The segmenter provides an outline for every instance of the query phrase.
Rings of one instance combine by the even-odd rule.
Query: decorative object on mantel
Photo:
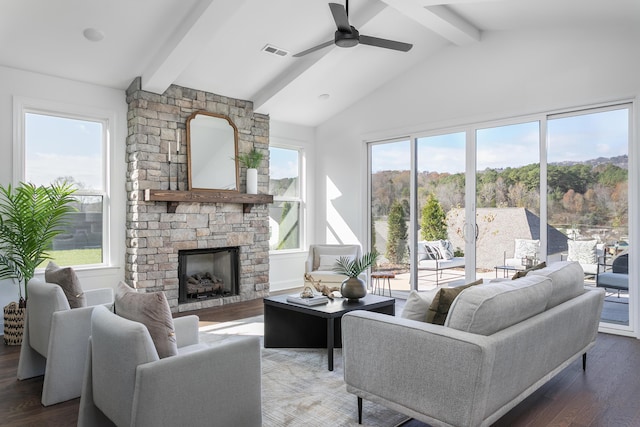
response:
[[[251,207],[255,204],[268,204],[273,203],[273,196],[266,194],[248,194],[232,191],[195,190],[185,191],[175,191],[146,189],[144,192],[144,201],[167,202],[167,212],[171,213],[175,213],[177,205],[181,202],[192,203],[234,203],[243,204],[243,213],[250,213]]]
[[[257,168],[259,167],[264,155],[264,154],[256,150],[255,146],[250,152],[238,155],[236,159],[238,162],[247,168],[246,181],[246,190],[247,194],[257,194],[258,182]]]
[[[348,278],[342,282],[341,289],[341,295],[351,301],[356,301],[365,296],[367,292],[366,283],[358,277],[362,273],[368,268],[375,264],[379,255],[374,251],[366,253],[360,257],[350,258],[352,257],[341,256],[336,262],[332,270],[337,273],[348,276]]]

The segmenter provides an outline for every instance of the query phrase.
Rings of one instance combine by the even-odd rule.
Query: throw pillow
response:
[[[516,279],[524,277],[530,272],[536,270],[542,269],[546,267],[546,262],[542,262],[540,263],[535,265],[531,267],[524,270],[520,270],[515,273],[512,278],[512,280],[516,280]]]
[[[162,291],[146,293],[140,293],[123,282],[120,282],[116,288],[115,299],[115,312],[121,317],[144,324],[147,328],[154,344],[159,357],[163,358],[179,354],[178,353],[173,320],[169,305],[165,295]]]
[[[331,271],[340,257],[346,257],[353,260],[353,257],[348,255],[319,255],[319,264],[317,270],[322,271]]]
[[[436,293],[430,306],[429,307],[426,322],[439,325],[444,325],[447,315],[452,304],[455,299],[463,290],[476,285],[482,284],[484,280],[480,279],[471,283],[456,287],[448,288],[442,288]]]
[[[423,259],[430,260],[438,260],[444,258],[441,252],[440,245],[439,241],[432,242],[425,242],[424,246],[425,252],[425,258]]]
[[[568,254],[567,261],[576,261],[582,264],[596,264],[597,262],[596,250],[597,244],[597,240],[580,241],[568,240]]]
[[[514,259],[522,259],[528,257],[537,257],[539,250],[540,244],[540,240],[522,239],[515,239]]]
[[[49,283],[54,283],[60,286],[63,290],[69,304],[70,308],[87,307],[86,299],[78,278],[74,270],[70,267],[61,268],[53,262],[50,261],[45,270],[45,281]]]
[[[437,290],[434,289],[426,292],[418,292],[414,290],[411,291],[408,296],[401,315],[402,318],[424,322],[426,321],[429,307]]]

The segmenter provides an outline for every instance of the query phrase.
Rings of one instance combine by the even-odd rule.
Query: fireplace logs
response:
[[[208,272],[191,275],[187,278],[187,295],[190,297],[197,297],[202,294],[222,294],[224,289],[224,284],[222,280]]]

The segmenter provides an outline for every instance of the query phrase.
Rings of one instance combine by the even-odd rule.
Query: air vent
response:
[[[267,44],[262,50],[267,53],[283,57],[288,55],[290,53],[286,51],[269,44]]]

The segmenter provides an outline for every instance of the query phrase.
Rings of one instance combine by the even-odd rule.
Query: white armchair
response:
[[[34,278],[28,282],[29,297],[26,311],[24,332],[18,366],[17,377],[22,380],[45,374],[41,401],[43,405],[47,406],[80,397],[90,328],[91,313],[96,305],[114,303],[113,289],[109,288],[84,291],[85,297],[89,306],[71,309],[63,291],[60,286]]]
[[[79,411],[78,426],[196,426],[260,426],[262,421],[261,410],[261,372],[260,343],[257,337],[239,337],[210,346],[198,342],[198,316],[187,316],[174,319],[178,355],[160,359],[147,329],[143,324],[123,318],[103,308],[95,308],[92,317],[92,328]]]
[[[307,260],[305,264],[305,273],[309,274],[316,280],[320,280],[325,284],[339,284],[349,277],[331,271],[335,263],[340,257],[348,257],[353,258],[362,256],[360,245],[326,244],[319,244],[317,245],[310,245]],[[366,274],[363,274],[359,277],[364,280],[366,279]]]

